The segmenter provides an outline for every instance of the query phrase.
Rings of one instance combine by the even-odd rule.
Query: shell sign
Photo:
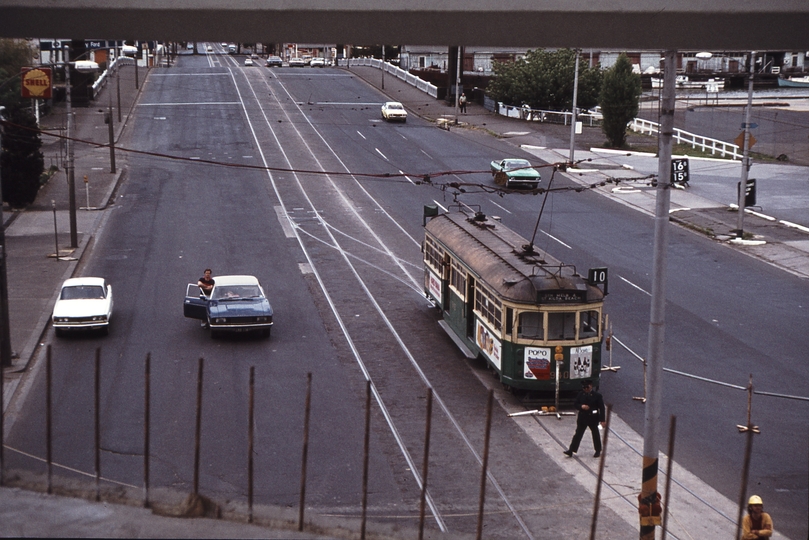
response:
[[[52,97],[52,73],[50,68],[22,68],[22,75],[21,93],[23,98],[48,99]]]

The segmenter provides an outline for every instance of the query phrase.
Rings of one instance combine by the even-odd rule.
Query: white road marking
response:
[[[625,282],[631,286],[649,296],[652,294],[648,292],[643,289],[642,288],[623,277],[619,275],[618,277]]]

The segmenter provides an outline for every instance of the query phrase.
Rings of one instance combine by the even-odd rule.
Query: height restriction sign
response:
[[[50,68],[23,68],[21,71],[22,82],[21,87],[21,94],[23,98],[48,99],[52,98],[52,73]]]

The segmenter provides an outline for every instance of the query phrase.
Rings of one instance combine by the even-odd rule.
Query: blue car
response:
[[[236,275],[234,276],[219,276],[214,278],[215,284],[209,296],[204,294],[197,284],[188,284],[184,305],[184,317],[203,320],[210,329],[212,338],[218,337],[223,332],[261,332],[264,337],[269,337],[273,323],[273,311],[258,280],[254,276]]]

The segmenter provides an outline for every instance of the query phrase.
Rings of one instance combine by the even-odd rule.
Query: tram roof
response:
[[[488,286],[505,299],[520,303],[543,304],[592,303],[603,300],[603,291],[576,272],[575,267],[564,264],[533,246],[528,251],[529,241],[506,226],[479,213],[474,216],[461,212],[450,212],[433,217],[425,226],[426,230],[448,250],[453,253]]]

